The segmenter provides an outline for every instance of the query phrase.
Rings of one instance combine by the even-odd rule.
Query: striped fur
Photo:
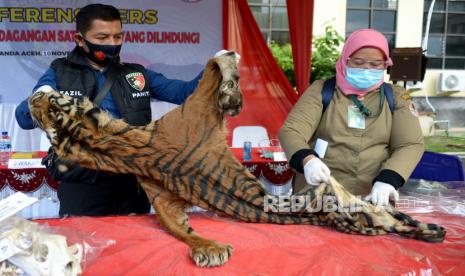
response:
[[[242,108],[242,96],[238,86],[239,78],[234,58],[230,54],[209,60],[202,79],[193,95],[189,97],[183,105],[170,112],[160,119],[142,127],[130,126],[122,120],[113,119],[110,115],[95,107],[89,100],[68,97],[55,92],[48,93],[38,92],[31,96],[29,103],[32,116],[47,133],[58,156],[70,166],[76,163],[84,167],[118,173],[132,173],[136,175],[156,210],[161,222],[173,235],[190,245],[192,258],[198,266],[215,266],[224,264],[231,255],[233,247],[199,237],[188,224],[186,208],[193,205],[244,221],[265,223],[329,225],[340,231],[353,234],[374,235],[393,233],[430,242],[443,241],[446,231],[438,225],[421,223],[396,210],[380,209],[351,195],[333,178],[330,184],[323,184],[309,194],[313,205],[324,196],[332,196],[339,205],[348,207],[356,204],[362,208],[358,211],[343,210],[311,212],[304,208],[290,212],[264,212],[266,191],[263,186],[233,155],[227,146],[224,114],[237,115]],[[67,166],[60,168],[65,171]]]

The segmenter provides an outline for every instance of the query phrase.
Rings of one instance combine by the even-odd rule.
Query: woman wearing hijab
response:
[[[371,29],[362,29],[352,33],[346,41],[339,59],[336,64],[336,84],[332,98],[325,111],[323,111],[322,96],[323,80],[315,81],[304,93],[289,114],[279,133],[279,138],[292,167],[297,171],[293,181],[294,194],[298,194],[329,180],[330,174],[353,194],[363,196],[374,204],[384,206],[388,205],[390,200],[397,201],[399,196],[397,191],[406,181],[418,163],[424,151],[422,136],[416,110],[405,90],[398,86],[392,86],[395,107],[392,112],[386,100],[383,84],[385,69],[392,65],[386,39],[381,33]]]

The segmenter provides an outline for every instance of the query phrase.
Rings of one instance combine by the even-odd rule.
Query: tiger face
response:
[[[236,53],[230,51],[216,58],[215,59],[220,70],[222,75],[222,81],[220,84],[218,92],[218,97],[217,101],[219,110],[224,114],[228,114],[230,116],[235,116],[239,114],[242,109],[242,105],[243,101],[242,94],[239,87],[239,74],[237,66],[237,60]]]

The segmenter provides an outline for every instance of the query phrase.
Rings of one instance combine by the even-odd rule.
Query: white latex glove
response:
[[[331,173],[330,170],[325,163],[318,158],[314,157],[308,161],[307,162],[304,166],[304,172],[305,178],[308,184],[315,186],[317,186],[321,183],[323,182],[327,183],[329,182],[329,178]]]
[[[379,181],[375,182],[373,186],[370,194],[364,198],[367,201],[371,201],[374,205],[383,206],[388,206],[389,204],[389,199],[393,200],[394,201],[398,201],[399,199],[399,195],[398,193],[392,185],[382,182]]]
[[[216,58],[217,57],[229,52],[233,52],[232,51],[228,51],[228,50],[223,49],[215,53],[214,57]],[[240,64],[239,63],[241,57],[238,53],[234,52],[235,56],[236,64]]]

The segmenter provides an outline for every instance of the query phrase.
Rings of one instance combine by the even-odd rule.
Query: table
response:
[[[53,181],[45,168],[21,169],[9,169],[3,166],[0,166],[0,199],[6,198],[12,194],[19,191],[36,198],[39,199],[39,202],[23,210],[21,215],[25,218],[49,218],[58,217],[59,203],[56,191],[57,191],[60,182]],[[40,152],[39,156],[42,157],[47,154],[44,152]]]
[[[374,237],[344,234],[328,228],[308,225],[279,225],[246,223],[201,213],[190,214],[189,223],[200,235],[233,245],[234,251],[230,260],[223,267],[207,268],[197,268],[188,255],[188,246],[177,240],[163,229],[155,215],[108,217],[92,218],[88,217],[42,220],[38,222],[80,232],[90,242],[95,239],[114,240],[114,244],[106,248],[86,269],[84,275],[465,275],[465,217],[435,211],[430,213],[410,213],[414,218],[443,225],[448,231],[444,243],[428,243],[392,235]]]
[[[240,160],[244,166],[262,182],[269,193],[277,195],[292,194],[292,179],[294,174],[294,170],[289,165],[287,161],[274,161],[270,159],[265,159],[260,156],[259,148],[252,148],[252,161],[243,161],[243,148],[230,148],[238,160]]]
[[[51,218],[58,217],[59,203],[56,193],[59,183],[50,178],[45,168],[27,169],[10,169],[0,166],[0,199],[5,198],[15,192],[20,191],[39,199],[39,202],[27,208],[22,211],[22,216],[26,218]],[[294,172],[289,166],[287,162],[275,162],[269,159],[261,158],[257,147],[253,149],[251,162],[242,162],[246,168],[250,170],[265,186],[268,191],[272,193],[289,193],[292,186],[291,182]],[[231,150],[239,160],[242,160],[243,151],[242,148],[231,148]],[[39,154],[45,156],[44,151]]]

